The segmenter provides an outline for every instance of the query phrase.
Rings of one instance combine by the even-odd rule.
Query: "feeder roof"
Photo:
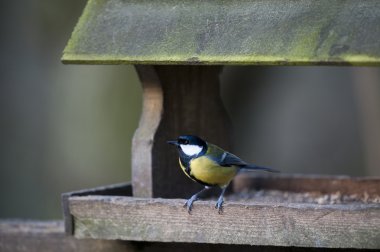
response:
[[[302,0],[296,1],[286,0],[118,0],[89,0],[64,51],[62,62],[72,64],[207,64],[215,65],[222,64],[281,65],[380,65],[380,1],[376,0]]]

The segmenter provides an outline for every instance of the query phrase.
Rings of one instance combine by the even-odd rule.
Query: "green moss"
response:
[[[312,2],[304,0],[298,2],[277,0],[269,1],[256,1],[240,0],[236,1],[216,0],[195,1],[175,0],[152,1],[148,0],[89,0],[66,48],[62,59],[63,63],[94,64],[232,64],[283,65],[343,64],[348,65],[380,65],[380,34],[375,18],[358,9],[354,0],[332,2],[325,0]],[[380,4],[375,1],[366,1],[361,8],[374,10]],[[380,11],[371,13],[380,19]],[[360,22],[354,17],[361,14]],[[366,27],[365,31],[360,27]]]
[[[87,5],[86,5],[80,18],[74,29],[70,39],[67,45],[64,50],[64,54],[77,51],[77,50],[81,45],[81,43],[86,43],[84,38],[83,35],[87,33],[86,30],[86,24],[89,25],[92,21],[93,16],[96,12],[96,11],[99,7],[99,0],[88,0]]]
[[[319,38],[319,30],[316,30],[306,33],[304,31],[302,32],[295,38],[288,56],[294,56],[304,58],[305,60],[309,60],[313,57],[313,53]]]
[[[66,64],[125,64],[153,64],[164,65],[168,64],[187,65],[193,64],[206,65],[344,65],[365,66],[363,65],[374,66],[379,65],[379,59],[363,55],[348,55],[333,59],[327,58],[312,59],[309,57],[293,57],[289,58],[285,57],[262,55],[239,55],[219,56],[201,55],[195,58],[198,60],[179,55],[171,55],[170,57],[166,55],[156,55],[153,61],[149,56],[141,57],[121,57],[113,55],[75,55],[65,54],[61,61]]]
[[[353,65],[358,66],[379,66],[379,58],[366,55],[362,55],[358,54],[354,55],[350,54],[344,54],[339,57],[343,60],[341,61],[349,62]]]

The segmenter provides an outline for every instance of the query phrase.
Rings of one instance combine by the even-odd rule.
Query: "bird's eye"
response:
[[[181,144],[185,145],[189,144],[189,140],[185,139],[180,139],[177,141]]]

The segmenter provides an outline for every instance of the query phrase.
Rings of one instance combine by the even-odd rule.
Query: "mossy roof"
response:
[[[265,65],[380,65],[380,0],[374,0],[238,0],[89,0],[64,51],[62,59],[63,63],[98,64],[240,64]]]

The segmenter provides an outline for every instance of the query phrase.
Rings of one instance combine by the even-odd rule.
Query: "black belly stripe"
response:
[[[190,173],[190,159],[184,159],[183,157],[179,157],[181,158],[179,159],[182,166],[186,168],[185,169],[184,171],[187,175],[191,176]]]

